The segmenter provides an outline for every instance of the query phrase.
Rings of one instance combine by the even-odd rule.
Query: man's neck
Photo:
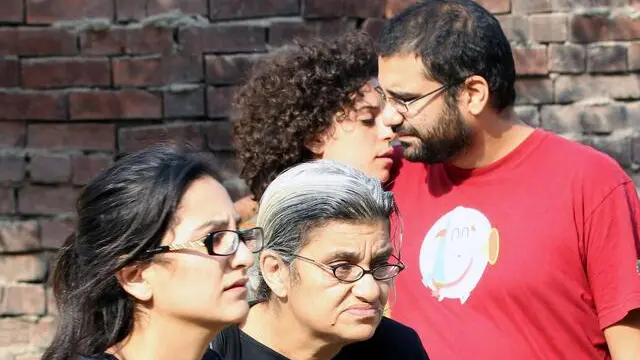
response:
[[[505,109],[502,113],[498,114],[485,115],[485,118],[478,120],[474,129],[470,146],[461,153],[448,162],[457,167],[465,169],[471,169],[478,168],[489,165],[503,158],[517,148],[534,130],[534,129],[519,119],[512,109]]]
[[[336,344],[313,335],[306,326],[302,325],[294,315],[280,307],[267,301],[253,306],[250,311],[246,322],[241,326],[241,330],[264,345],[292,360],[310,359],[315,360],[328,360],[333,358],[345,344]],[[268,327],[269,331],[263,331]]]
[[[217,329],[210,329],[174,319],[149,314],[148,317],[136,321],[131,334],[123,341],[107,350],[107,352],[112,354],[121,360],[160,360],[164,359],[189,360],[201,360],[211,339],[222,329],[222,325]]]

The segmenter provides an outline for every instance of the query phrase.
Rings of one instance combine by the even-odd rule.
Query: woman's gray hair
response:
[[[379,180],[369,177],[357,169],[329,160],[317,160],[300,164],[283,172],[268,186],[261,199],[257,220],[257,225],[263,228],[265,237],[264,250],[271,250],[280,254],[286,263],[291,263],[293,258],[288,254],[295,254],[304,246],[308,232],[330,221],[366,222],[371,221],[389,221],[393,215],[397,213],[394,199],[392,193],[384,190]],[[250,272],[250,280],[251,299],[264,300],[269,298],[271,291],[261,274],[257,260]]]

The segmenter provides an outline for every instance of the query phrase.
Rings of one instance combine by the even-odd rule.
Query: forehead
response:
[[[403,53],[379,58],[378,65],[378,80],[381,87],[385,89],[409,87],[412,84],[425,82],[429,81],[426,77],[423,63],[420,57],[414,53]]]
[[[306,237],[307,244],[302,248],[309,252],[320,253],[338,250],[350,250],[354,252],[361,253],[368,251],[372,251],[376,252],[384,249],[390,246],[389,233],[389,223],[382,219],[378,221],[356,222],[332,221],[321,225],[309,231]]]
[[[181,200],[177,211],[176,218],[184,221],[188,219],[194,219],[192,220],[203,219],[211,220],[218,219],[227,219],[229,215],[234,212],[233,204],[225,188],[217,181],[210,176],[205,176],[193,181],[185,191]]]

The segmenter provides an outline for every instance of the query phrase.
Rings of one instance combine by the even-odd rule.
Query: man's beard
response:
[[[417,142],[405,142],[400,139],[403,149],[404,157],[411,162],[420,162],[432,164],[445,162],[466,149],[471,144],[471,130],[468,125],[464,122],[457,106],[450,104],[447,98],[444,108],[431,129],[421,131],[410,125],[405,121],[394,129],[395,132],[411,136],[420,140]],[[426,123],[421,125],[426,127]]]

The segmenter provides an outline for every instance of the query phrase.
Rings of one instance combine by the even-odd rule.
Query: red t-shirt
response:
[[[419,334],[431,359],[602,359],[610,358],[602,330],[619,321],[631,310],[640,307],[640,278],[636,266],[640,253],[639,227],[640,207],[634,184],[613,159],[593,149],[542,130],[536,130],[518,147],[503,159],[483,168],[466,170],[443,164],[432,165],[404,162],[392,186],[404,224],[402,259],[408,268],[396,278],[396,298],[392,306],[392,317],[414,328]]]

